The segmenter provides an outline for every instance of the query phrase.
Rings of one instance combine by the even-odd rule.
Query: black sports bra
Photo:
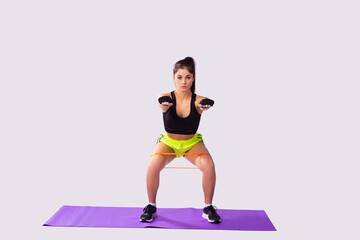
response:
[[[191,103],[190,102],[191,108],[190,115],[185,118],[179,117],[176,112],[176,100],[175,95],[173,90],[171,93],[173,104],[166,112],[163,112],[163,116],[164,124],[166,132],[177,134],[180,134],[191,135],[196,133],[199,126],[201,116],[198,112],[196,108],[194,102],[195,104],[196,94],[194,93],[192,94]]]

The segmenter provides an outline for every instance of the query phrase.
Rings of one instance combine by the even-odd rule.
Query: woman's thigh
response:
[[[164,166],[171,162],[177,156],[173,155],[164,155],[156,154],[158,155],[153,155],[150,160],[150,163],[153,163],[164,164]],[[158,142],[156,145],[154,150],[152,154],[159,153],[174,153],[173,149],[168,146],[162,142]]]
[[[201,169],[200,162],[201,159],[205,159],[204,160],[212,163],[212,159],[211,155],[185,155],[185,158],[195,165]],[[204,143],[205,142],[199,142],[193,146],[187,153],[206,153],[210,154]],[[202,162],[204,162],[203,160]]]

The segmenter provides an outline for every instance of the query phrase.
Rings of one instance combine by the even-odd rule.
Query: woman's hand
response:
[[[165,107],[170,107],[174,104],[172,103],[166,102],[162,102],[161,105]]]
[[[198,104],[198,107],[203,111],[207,110],[212,106],[210,105],[206,105]]]
[[[158,103],[159,101],[160,107],[164,110],[166,110],[172,106],[173,104],[172,98],[168,96],[162,96],[158,98]]]
[[[206,98],[204,99],[202,99],[198,105],[198,106],[202,111],[207,110],[214,105],[214,101],[212,99]]]

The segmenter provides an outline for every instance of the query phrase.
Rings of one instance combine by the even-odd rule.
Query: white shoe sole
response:
[[[216,220],[211,220],[208,218],[208,214],[203,213],[202,216],[204,218],[208,220],[208,222],[214,223],[215,221]],[[221,218],[218,222],[219,224],[221,222]]]
[[[152,217],[153,218],[145,221],[142,221],[140,218],[140,222],[149,222],[154,221],[152,220],[158,216],[157,213],[154,213]]]

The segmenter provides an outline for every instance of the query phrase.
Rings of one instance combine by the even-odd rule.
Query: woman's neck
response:
[[[185,92],[183,91],[176,90],[173,92],[177,95],[176,96],[177,101],[182,101],[186,100],[190,98],[190,100],[192,96],[192,92],[190,90]]]

